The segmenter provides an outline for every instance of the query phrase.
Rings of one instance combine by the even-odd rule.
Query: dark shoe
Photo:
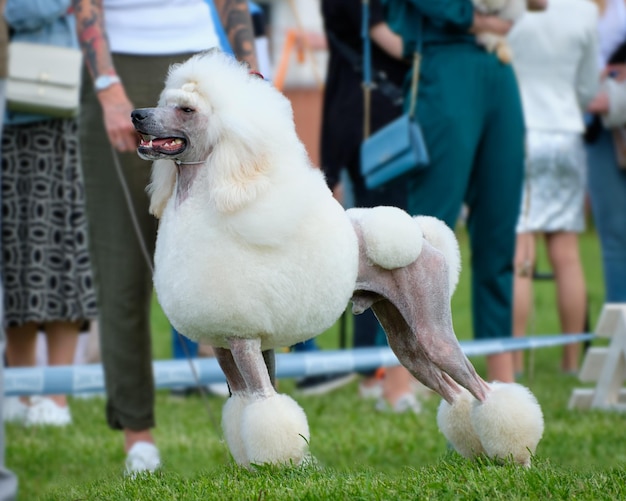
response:
[[[339,373],[337,374],[330,374],[315,376],[310,376],[299,379],[296,383],[296,389],[300,395],[319,395],[327,393],[347,384],[358,376],[354,373]]]
[[[190,386],[188,387],[175,387],[170,390],[170,396],[178,398],[184,398],[200,394],[200,391],[197,386]]]

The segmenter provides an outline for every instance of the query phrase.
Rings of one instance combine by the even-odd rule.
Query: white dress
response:
[[[598,74],[597,7],[587,0],[550,0],[547,11],[527,14],[516,24],[509,37],[513,53],[513,63],[521,92],[527,135],[527,149],[525,181],[517,232],[584,231],[584,203],[586,188],[586,161],[582,138],[584,129],[583,110],[598,90]]]

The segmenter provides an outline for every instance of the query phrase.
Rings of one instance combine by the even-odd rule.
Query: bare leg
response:
[[[408,370],[404,366],[400,365],[401,366],[388,367],[385,372],[385,378],[383,381],[383,397],[393,406],[402,396],[412,392],[411,388],[411,384],[414,379]]]
[[[146,442],[151,444],[155,443],[154,439],[150,430],[145,430],[135,431],[124,427],[124,449],[126,453],[130,450],[135,443],[140,442]]]
[[[72,365],[74,360],[78,339],[80,324],[77,322],[50,322],[45,325],[48,353],[48,365],[52,366],[67,365]],[[58,405],[63,407],[68,405],[66,395],[49,395],[49,397]]]
[[[536,256],[536,248],[535,235],[531,233],[523,233],[517,235],[514,265],[515,272],[514,279],[514,301],[513,324],[513,333],[514,337],[521,337],[525,336],[527,332],[528,320],[531,312],[532,296],[532,274],[535,266]],[[522,373],[524,368],[523,351],[518,351],[513,353],[514,366],[514,370],[516,374]]]
[[[556,281],[557,299],[561,329],[563,333],[581,333],[584,329],[586,314],[586,289],[584,276],[579,254],[577,234],[572,232],[558,232],[547,235],[548,253],[555,276]],[[580,352],[580,343],[564,346],[561,367],[564,372],[574,372],[578,371]]]
[[[499,381],[505,383],[515,382],[513,366],[513,352],[508,352],[488,356],[487,357],[487,369],[488,379],[490,382],[495,381]]]
[[[7,337],[6,356],[9,367],[33,367],[36,363],[36,340],[38,329],[36,324],[31,322],[15,327],[7,327],[6,332]],[[20,397],[23,403],[28,404],[30,400],[26,397]]]

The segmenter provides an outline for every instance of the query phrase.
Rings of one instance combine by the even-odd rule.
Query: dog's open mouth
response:
[[[184,138],[178,137],[167,137],[163,138],[142,134],[138,149],[138,153],[148,156],[173,156],[181,153],[187,148],[187,142]]]

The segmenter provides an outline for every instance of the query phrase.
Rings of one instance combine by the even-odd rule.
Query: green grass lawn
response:
[[[495,465],[486,461],[468,462],[449,450],[435,423],[438,397],[429,398],[421,415],[376,413],[371,402],[358,399],[356,382],[328,395],[304,398],[294,394],[293,380],[281,380],[280,390],[294,395],[307,414],[311,431],[310,449],[317,460],[316,466],[280,469],[267,467],[251,472],[234,466],[219,431],[223,400],[215,397],[175,399],[166,391],[158,391],[156,436],[165,466],[158,474],[131,480],[123,477],[122,435],[106,428],[103,399],[72,399],[73,425],[65,429],[28,429],[13,425],[7,425],[7,464],[20,476],[20,500],[105,500],[292,500],[503,499],[572,499],[605,500],[626,499],[626,415],[611,412],[566,410],[572,389],[581,385],[576,378],[559,373],[560,348],[548,348],[527,355],[527,369],[522,382],[531,388],[542,405],[547,426],[531,469]],[[593,231],[583,235],[581,246],[587,276],[591,326],[595,325],[602,306],[603,297],[598,245]],[[552,281],[537,282],[532,334],[554,334],[559,332]],[[453,303],[454,324],[460,339],[471,339],[468,255],[465,233],[459,231],[465,266]],[[170,327],[157,307],[154,312],[154,358],[170,357]],[[318,338],[322,347],[333,350],[338,347],[336,327]],[[484,360],[480,357],[472,359],[480,373],[484,373]],[[548,270],[544,255],[539,269]]]

